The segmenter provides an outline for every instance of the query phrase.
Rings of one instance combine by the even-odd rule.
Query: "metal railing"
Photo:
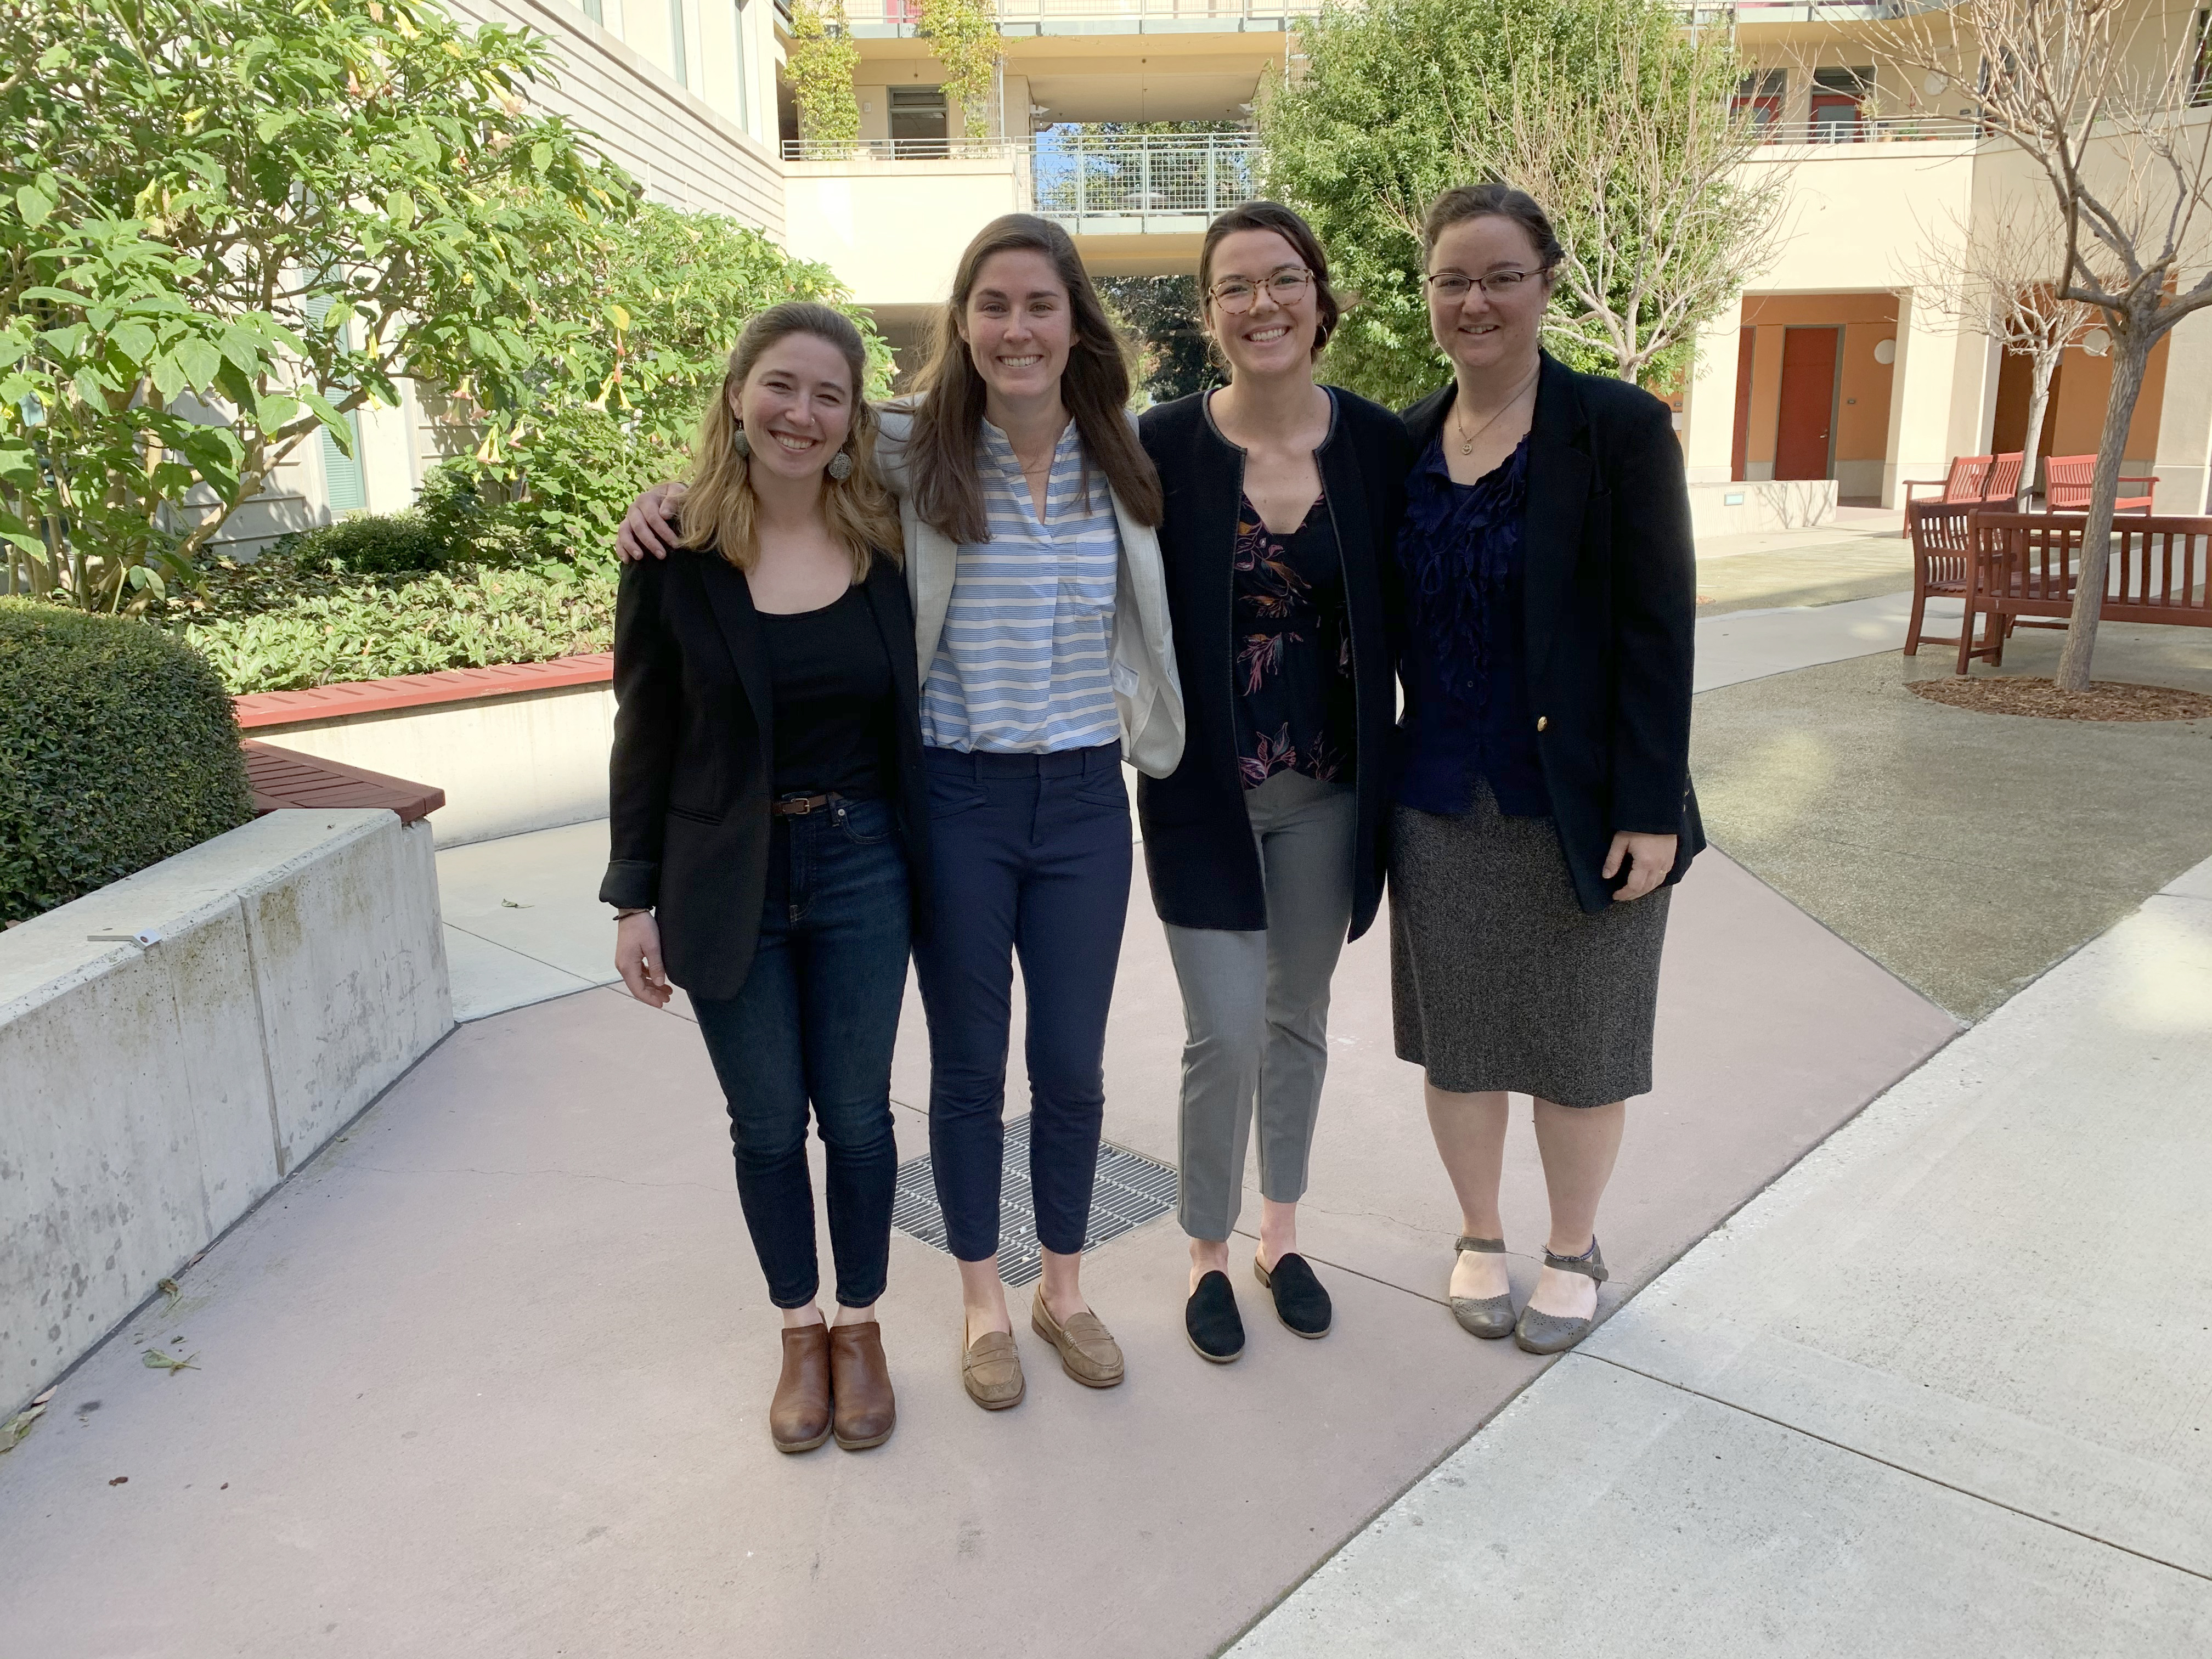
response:
[[[1895,142],[1972,141],[1984,136],[1981,124],[1971,117],[1917,115],[1892,118],[1862,117],[1856,119],[1770,122],[1757,129],[1762,143],[1775,144],[1855,144]]]
[[[1040,135],[1034,147],[1032,172],[1036,212],[1076,228],[1093,220],[1169,216],[1210,217],[1256,195],[1257,142],[1248,134],[1136,136],[1091,134],[1079,131]]]
[[[847,141],[785,140],[781,145],[781,158],[787,161],[865,161],[880,162],[955,160],[994,160],[1030,153],[1030,143],[1017,138],[946,138],[865,139]]]
[[[785,161],[854,163],[871,166],[942,160],[1026,162],[1031,210],[1077,228],[1087,222],[1168,216],[1209,217],[1256,195],[1257,143],[1249,134],[1117,135],[1062,129],[1038,135],[1033,141],[1002,138],[892,139],[784,142]]]
[[[1000,25],[1028,26],[1062,21],[1097,22],[1163,21],[1215,21],[1226,29],[1253,21],[1277,22],[1289,18],[1314,15],[1321,9],[1322,0],[999,0],[997,13]],[[847,0],[847,17],[851,25],[914,28],[920,21],[920,0]]]

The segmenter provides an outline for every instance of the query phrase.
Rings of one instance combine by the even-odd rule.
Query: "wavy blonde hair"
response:
[[[750,462],[735,447],[738,424],[731,405],[764,351],[794,333],[811,335],[838,349],[852,375],[853,415],[843,451],[854,462],[850,475],[842,481],[823,474],[822,510],[830,532],[853,555],[854,582],[863,580],[878,554],[897,564],[902,561],[902,537],[896,508],[873,463],[878,417],[863,394],[866,378],[866,349],[856,325],[835,309],[816,302],[793,301],[775,305],[751,319],[732,352],[721,390],[704,413],[694,450],[692,475],[678,509],[684,545],[700,549],[712,544],[733,567],[749,572],[758,560],[757,501],[750,481]]]

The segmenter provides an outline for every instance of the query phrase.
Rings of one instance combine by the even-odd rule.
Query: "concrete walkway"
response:
[[[775,1372],[774,1323],[736,1206],[719,1095],[681,997],[663,1014],[605,987],[612,933],[590,896],[605,848],[596,822],[440,855],[461,1030],[186,1274],[174,1307],[151,1308],[62,1383],[46,1419],[0,1466],[6,1651],[56,1658],[141,1653],[722,1655],[1206,1656],[1222,1650],[1346,1542],[1346,1553],[1246,1639],[1303,1652],[1720,1652],[1705,1602],[1759,1593],[1763,1651],[1824,1651],[1789,1639],[1802,1597],[1885,1586],[1913,1547],[1970,1559],[1984,1534],[1951,1527],[1941,1505],[2014,1502],[1869,1464],[1844,1432],[1732,1399],[1733,1382],[1611,1355],[1641,1304],[1563,1364],[1465,1337],[1443,1305],[1457,1212],[1428,1141],[1415,1072],[1392,1054],[1382,933],[1350,948],[1336,985],[1330,1078],[1302,1238],[1337,1298],[1338,1328],[1319,1344],[1293,1340],[1239,1273],[1251,1347],[1236,1367],[1207,1367],[1182,1342],[1183,1240],[1165,1218],[1095,1251],[1085,1284],[1130,1356],[1130,1382],[1103,1395],[1076,1388],[1022,1327],[1031,1395],[1018,1411],[987,1416],[958,1391],[957,1280],[950,1258],[900,1233],[883,1318],[902,1405],[899,1433],[877,1452],[778,1457],[761,1421]],[[1637,1105],[1605,1224],[1614,1310],[1956,1035],[1954,1020],[1717,852],[1679,893],[1662,980],[1658,1090]],[[1953,1305],[2010,1304],[2026,1253],[1978,1212],[1947,1230],[1928,1305],[1905,1300],[1919,1237],[1775,1257],[1773,1291],[1717,1293],[1706,1310],[1788,1331],[1793,1290],[1809,1283],[1846,1334],[1903,1328],[1940,1358]],[[1171,1163],[1181,1012],[1162,937],[1138,886],[1109,1044],[1109,1139]],[[1724,685],[1895,647],[1903,607],[1878,600],[1700,622],[1700,686]],[[1504,1204],[1516,1291],[1529,1289],[1545,1205],[1524,1118],[1510,1147]],[[910,995],[892,1086],[902,1158],[926,1150],[927,1043]],[[1701,1461],[1717,1456],[1751,1493],[1802,1480],[1798,1533],[1733,1523]],[[1616,1416],[1622,1390],[1650,1390],[1706,1434],[1676,1474],[1642,1456],[1668,1427]],[[1535,1508],[1617,1476],[1661,1483],[1561,1522]],[[1454,1562],[1412,1584],[1381,1551],[1427,1527]],[[1492,1459],[1464,1513],[1418,1509],[1473,1457]],[[2057,1259],[2094,1279],[2113,1242],[2079,1219]],[[1642,1611],[1603,1587],[1622,1553],[1644,1554]],[[1504,1609],[1463,1569],[1483,1559],[1518,1565]],[[2047,1117],[2016,1138],[2015,1171],[2060,1148]],[[1410,1592],[1400,1640],[1360,1609]],[[1936,1506],[1871,1508],[1892,1474]],[[1838,1346],[1834,1376],[1873,1375],[1875,1359]],[[149,1347],[197,1361],[173,1377],[141,1363]],[[2177,1233],[2156,1206],[2143,1212],[2160,1258]],[[1580,1621],[1555,1644],[1540,1628],[1555,1602]],[[2111,1574],[2087,1582],[2139,1601],[2137,1582]],[[1853,1513],[1904,1531],[1858,1539]],[[1539,1403],[1565,1425],[1523,1432]],[[1868,1215],[1904,1180],[1856,1197]],[[1679,1636],[1650,1609],[1686,1607]],[[1713,1352],[1765,1353],[1731,1333]]]
[[[2212,860],[2195,868],[1898,1085],[1686,1256],[1391,1508],[1231,1650],[1240,1659],[1458,1652],[1540,1655],[2179,1656],[2212,1650]]]
[[[1539,1374],[1544,1362],[1464,1335],[1443,1304],[1457,1212],[1427,1140],[1415,1072],[1390,1054],[1385,940],[1372,933],[1346,955],[1331,1028],[1334,1056],[1303,1241],[1338,1300],[1338,1328],[1320,1343],[1291,1337],[1240,1267],[1251,1351],[1232,1368],[1205,1365],[1183,1343],[1184,1241],[1166,1218],[1095,1251],[1085,1286],[1129,1354],[1130,1382],[1101,1395],[1062,1377],[1023,1325],[1031,1395],[1012,1413],[979,1413],[958,1389],[957,1274],[948,1256],[896,1234],[884,1325],[902,1406],[898,1434],[878,1452],[779,1457],[763,1428],[775,1367],[775,1321],[741,1227],[718,1093],[690,1023],[598,988],[465,1024],[314,1162],[185,1273],[174,1310],[151,1309],[64,1381],[37,1431],[0,1463],[9,1654],[656,1655],[1203,1656],[1215,1651]],[[1679,895],[1664,979],[1659,1091],[1638,1105],[1607,1222],[1614,1305],[1954,1033],[1950,1019],[1718,855]],[[1162,935],[1139,893],[1109,1036],[1109,1138],[1171,1160],[1180,1012]],[[1526,1121],[1516,1129],[1504,1198],[1516,1283],[1526,1293],[1545,1206]],[[894,1079],[902,1157],[925,1149],[926,1043],[910,1024]],[[198,1360],[174,1377],[141,1364],[150,1347]]]

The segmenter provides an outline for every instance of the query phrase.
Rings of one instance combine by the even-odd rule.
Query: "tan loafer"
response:
[[[1067,1375],[1087,1387],[1101,1389],[1116,1386],[1124,1379],[1124,1361],[1117,1344],[1095,1314],[1086,1310],[1072,1316],[1064,1324],[1055,1319],[1046,1303],[1041,1285],[1033,1298],[1032,1328],[1058,1351]]]
[[[1012,1336],[1007,1333],[987,1332],[966,1346],[961,1360],[963,1387],[972,1400],[985,1410],[1002,1410],[1020,1403],[1025,1395],[1025,1382],[1019,1354]]]

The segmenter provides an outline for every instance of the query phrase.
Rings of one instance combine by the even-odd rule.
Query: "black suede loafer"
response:
[[[1205,1273],[1186,1304],[1185,1322],[1187,1337],[1192,1347],[1201,1358],[1213,1364],[1228,1364],[1237,1359],[1244,1349],[1245,1335],[1231,1285],[1226,1274],[1216,1269]]]
[[[1255,1257],[1255,1273],[1260,1282],[1271,1290],[1278,1317],[1287,1328],[1303,1338],[1317,1339],[1328,1334],[1334,1312],[1330,1297],[1303,1256],[1296,1253],[1285,1253],[1270,1271]]]

